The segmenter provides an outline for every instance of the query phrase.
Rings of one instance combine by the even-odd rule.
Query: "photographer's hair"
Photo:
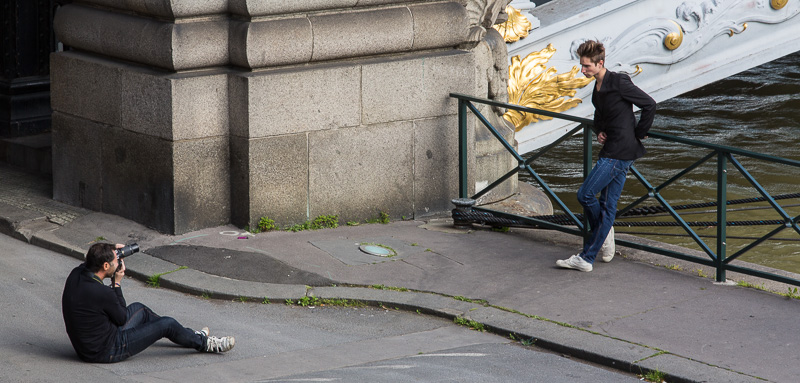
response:
[[[586,57],[590,59],[592,63],[596,64],[600,62],[601,60],[605,61],[605,49],[602,43],[598,41],[592,40],[587,40],[580,45],[576,51],[579,57]]]
[[[106,243],[96,243],[90,247],[86,255],[86,266],[89,271],[95,273],[101,270],[105,262],[111,263],[116,258],[115,249],[115,245]]]

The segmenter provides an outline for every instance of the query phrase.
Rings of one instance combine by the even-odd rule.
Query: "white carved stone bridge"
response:
[[[575,53],[577,46],[586,39],[598,39],[607,46],[606,68],[630,74],[635,83],[659,102],[800,50],[800,0],[555,0],[532,9],[526,16],[540,26],[531,30],[529,36],[508,45],[509,58],[516,56],[523,58],[552,44],[556,51],[545,65],[556,68],[558,74],[568,72],[579,63]],[[545,120],[521,128],[516,134],[520,152],[528,152],[552,142],[575,126],[562,120]],[[589,118],[594,111],[590,101],[591,85],[577,90],[575,97],[584,101],[564,113]],[[523,2],[515,1],[512,6]]]

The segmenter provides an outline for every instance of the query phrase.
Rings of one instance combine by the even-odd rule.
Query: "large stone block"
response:
[[[475,65],[471,54],[463,51],[449,51],[438,53],[409,55],[398,58],[374,60],[364,64],[362,72],[362,88],[363,112],[362,123],[366,125],[384,122],[410,120],[455,114],[457,113],[457,100],[448,97],[451,92],[472,94],[475,86]]]
[[[413,44],[414,34],[414,26],[410,11],[407,7],[399,7],[356,12],[338,13],[309,17],[314,33],[314,42],[312,60],[316,61],[355,57],[410,50]]]
[[[130,131],[165,139],[172,139],[173,135],[172,118],[172,85],[166,74],[153,71],[136,69],[123,71],[121,75],[120,88],[121,96],[119,105],[121,117],[120,123],[116,126],[122,127]]]
[[[340,8],[347,9],[354,7],[389,5],[395,5],[399,2],[396,0],[305,0],[301,1],[293,0],[272,0],[268,1],[260,0],[229,0],[230,4],[230,12],[239,15],[248,16],[252,17],[279,14],[287,14],[312,11],[317,11]],[[439,1],[437,0],[426,0],[429,1]]]
[[[201,228],[221,225],[228,222],[230,212],[229,203],[230,190],[228,178],[228,137],[223,137],[177,142],[166,141],[155,137],[134,133],[118,128],[110,128],[102,154],[103,192],[103,211],[128,218],[167,233],[178,234]]]
[[[174,71],[227,65],[229,61],[228,52],[228,43],[229,21],[225,19],[173,23],[70,4],[60,8],[54,19],[54,29],[59,39],[66,45],[103,55]],[[136,31],[135,37],[131,37],[131,31]]]
[[[414,28],[413,50],[418,50],[448,47],[453,47],[466,41],[468,33],[468,21],[466,8],[460,4],[455,2],[427,4],[409,6],[413,18]]]
[[[218,20],[187,22],[172,24],[171,48],[172,54],[172,66],[166,69],[179,70],[214,67],[228,65],[230,61],[229,54],[229,19]]]
[[[299,223],[307,220],[308,156],[308,141],[306,133],[254,139],[231,137],[231,180],[232,222],[242,227],[246,225],[255,228],[260,218],[265,216],[276,221],[280,225]]]
[[[289,69],[237,74],[230,77],[230,103],[233,112],[231,116],[231,135],[254,138],[359,125],[361,113],[361,78],[359,66],[337,66],[324,64],[305,69]]]
[[[104,174],[102,211],[128,218],[154,228],[162,232],[174,233],[174,205],[172,153],[172,143],[155,137],[130,132],[120,128],[110,128],[105,141],[100,170]]]
[[[414,121],[414,217],[418,218],[433,215],[439,215],[449,211],[453,208],[451,200],[459,197],[459,143],[458,116],[441,117]],[[468,160],[467,169],[474,169],[474,157],[469,149],[474,146],[474,135],[470,126],[467,135]],[[466,185],[472,185],[474,181],[469,177]]]
[[[124,1],[116,0],[82,0],[81,3],[95,4],[107,7],[130,11],[140,14],[156,16],[169,19],[226,13],[228,9],[228,4],[229,0],[206,0],[202,1],[192,0],[128,0]]]
[[[120,125],[120,108],[121,66],[111,62],[75,52],[59,52],[51,55],[51,106],[54,111],[59,111],[90,120],[112,125]]]
[[[366,218],[376,217],[382,210],[396,218],[413,215],[413,122],[397,122],[364,127],[309,132],[309,216],[337,214],[341,221],[362,221]]]
[[[176,140],[184,140],[207,137],[224,136],[229,134],[228,73],[215,72],[194,72],[183,74],[177,74],[170,76],[170,82],[172,86],[172,132],[171,139]]]
[[[253,22],[236,22],[232,28],[231,35],[231,64],[247,68],[259,68],[310,62],[312,57],[314,37],[309,19],[305,17],[294,17],[295,18],[269,20]]]
[[[71,4],[60,7],[54,18],[54,30],[58,39],[66,45],[99,54],[157,66],[166,67],[171,60],[172,27],[169,23]],[[138,31],[134,39],[131,35],[131,31]]]
[[[174,213],[175,217],[173,225],[175,233],[184,233],[208,227],[219,226],[230,222],[231,211],[230,200],[231,195],[229,165],[229,141],[227,136],[222,136],[203,139],[182,141],[173,143],[174,199]]]
[[[228,135],[228,87],[226,74],[217,72],[194,72],[183,74],[168,74],[134,68],[122,72],[121,79],[121,97],[120,101],[121,117],[120,126],[128,130],[174,141]]]
[[[102,149],[106,140],[106,132],[110,127],[89,120],[54,111],[52,115],[53,196],[55,200],[97,211],[102,209],[102,197],[103,174],[101,166]]]

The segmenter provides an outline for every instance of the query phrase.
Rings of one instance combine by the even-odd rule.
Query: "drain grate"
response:
[[[385,257],[389,257],[396,256],[397,253],[389,248],[382,246],[374,244],[361,244],[359,247],[360,250],[365,253],[376,256]]]

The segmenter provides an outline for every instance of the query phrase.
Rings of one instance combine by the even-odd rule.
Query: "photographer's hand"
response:
[[[112,284],[118,287],[124,277],[126,268],[125,267],[124,260],[117,256],[118,264],[117,268],[115,272],[112,277]],[[125,246],[120,244],[116,244],[117,250]]]
[[[115,273],[112,278],[112,282],[113,282],[115,286],[118,286],[124,277],[126,268],[125,267],[124,260],[120,259],[119,261],[119,265],[116,272]]]

